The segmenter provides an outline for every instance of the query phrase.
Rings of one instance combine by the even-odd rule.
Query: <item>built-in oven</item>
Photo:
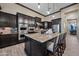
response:
[[[19,26],[19,40],[25,39],[25,36],[24,35],[28,33],[27,29],[28,30],[27,26],[28,28],[28,24],[24,23],[26,24],[23,23],[20,23]]]

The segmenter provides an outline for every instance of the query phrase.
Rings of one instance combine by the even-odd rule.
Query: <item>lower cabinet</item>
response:
[[[25,41],[26,39],[25,44],[25,53],[29,56],[46,56],[47,54],[46,44],[45,43],[41,43],[31,38],[27,37],[26,37]]]
[[[5,35],[0,35],[0,48],[1,48],[13,45],[17,43],[18,41],[17,34],[9,34]]]

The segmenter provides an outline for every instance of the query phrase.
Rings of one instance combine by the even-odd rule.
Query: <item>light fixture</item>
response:
[[[38,9],[40,9],[40,3],[38,3]]]
[[[52,8],[49,8],[49,4],[48,2],[48,7],[47,14],[50,14],[50,9]]]
[[[55,4],[53,2],[53,12],[55,9]],[[54,18],[55,16],[56,15],[51,16]]]

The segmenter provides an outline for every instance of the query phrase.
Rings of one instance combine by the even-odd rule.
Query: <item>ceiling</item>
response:
[[[55,12],[60,10],[60,9],[69,5],[73,3],[40,3],[40,10],[38,7],[38,3],[20,3],[20,4],[29,8],[35,11],[41,13],[39,14],[48,15]],[[50,9],[49,8],[50,13],[49,14],[47,13],[48,9],[48,5]]]

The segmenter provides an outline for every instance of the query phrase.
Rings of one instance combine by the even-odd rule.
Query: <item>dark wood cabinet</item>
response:
[[[52,28],[52,22],[48,22],[48,28]]]
[[[16,17],[17,15],[17,21],[19,21],[21,19],[23,22],[24,24],[24,21],[29,19],[30,16],[25,15],[21,13],[17,13]]]
[[[42,23],[42,27],[43,29],[47,29],[52,28],[52,22],[44,21],[42,22],[40,23]]]
[[[52,20],[52,24],[61,24],[61,18],[57,18],[57,19]]]
[[[31,38],[26,36],[25,43],[25,53],[29,56],[46,56],[47,54],[46,43],[42,43],[35,40]]]
[[[37,17],[34,17],[35,21],[35,25],[37,26],[34,27],[38,27],[42,28],[42,26],[40,26],[36,23],[43,24],[41,22],[41,18]]]
[[[17,27],[19,27],[19,24],[27,24],[28,27],[28,28],[31,27],[35,27],[36,26],[36,22],[34,17],[22,14],[23,13],[17,13]],[[21,23],[20,21],[21,19]],[[27,23],[26,22],[27,20]]]
[[[25,23],[26,19],[28,22],[35,21],[35,18],[31,16],[26,15],[21,13],[17,13],[16,17],[17,15],[17,24],[19,22],[20,23],[19,21],[21,18],[22,22],[21,23]]]
[[[9,25],[8,19],[10,18],[5,14],[6,13],[0,12],[0,27],[7,26]]]
[[[10,25],[8,26],[12,27],[16,27],[16,16],[14,15],[9,15],[10,19],[9,18],[9,23]]]
[[[41,18],[37,17],[34,17],[36,22],[41,22]]]
[[[16,27],[16,16],[15,15],[3,12],[0,11],[0,27]]]
[[[0,48],[1,48],[13,45],[18,43],[18,41],[17,34],[7,34],[3,35],[0,35]]]

